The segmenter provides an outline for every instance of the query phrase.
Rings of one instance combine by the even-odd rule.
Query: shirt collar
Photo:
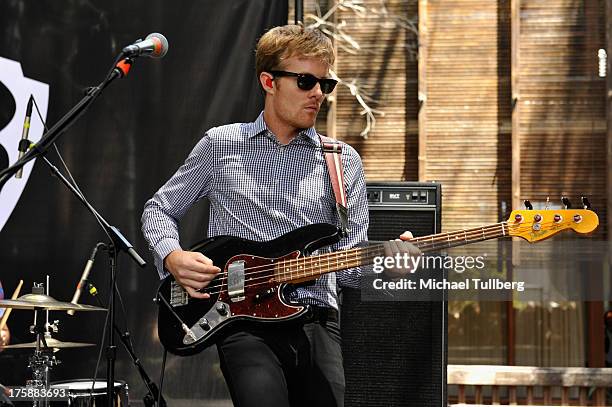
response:
[[[269,137],[274,138],[272,134],[268,129],[264,119],[263,110],[256,120],[248,125],[246,130],[248,138],[252,138],[259,135],[265,135]],[[298,140],[304,140],[308,142],[312,143],[316,146],[320,146],[320,141],[317,133],[313,126],[309,128],[304,129],[299,132],[296,138]]]

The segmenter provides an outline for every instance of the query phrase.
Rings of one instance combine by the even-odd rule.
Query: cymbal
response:
[[[84,347],[95,346],[95,344],[88,343],[68,342],[63,342],[59,340],[49,337],[46,338],[47,347],[57,349],[71,348]],[[3,346],[2,349],[25,349],[36,348],[36,342],[32,342],[28,343],[24,343]],[[42,348],[42,342],[41,345]]]
[[[70,310],[79,311],[106,311],[106,309],[89,305],[78,304],[74,304],[67,302],[56,301],[54,298],[43,294],[25,294],[14,300],[0,300],[0,308],[29,309],[34,309],[39,308],[47,310],[66,311]]]

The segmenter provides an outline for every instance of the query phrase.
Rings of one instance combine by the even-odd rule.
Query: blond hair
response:
[[[273,28],[265,33],[258,42],[256,50],[256,70],[258,78],[261,72],[267,72],[279,68],[283,60],[295,56],[311,58],[317,58],[331,66],[334,62],[335,57],[332,43],[330,39],[318,29],[306,28],[300,25],[286,25]]]

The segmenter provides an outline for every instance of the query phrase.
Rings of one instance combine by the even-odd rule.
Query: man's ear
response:
[[[266,93],[274,93],[274,86],[273,77],[270,73],[266,72],[261,72],[259,78],[261,85],[263,89]]]

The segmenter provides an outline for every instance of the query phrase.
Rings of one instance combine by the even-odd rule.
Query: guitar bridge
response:
[[[175,281],[171,281],[170,298],[170,305],[173,307],[183,306],[188,304],[189,300],[189,296],[185,289],[179,284]]]

